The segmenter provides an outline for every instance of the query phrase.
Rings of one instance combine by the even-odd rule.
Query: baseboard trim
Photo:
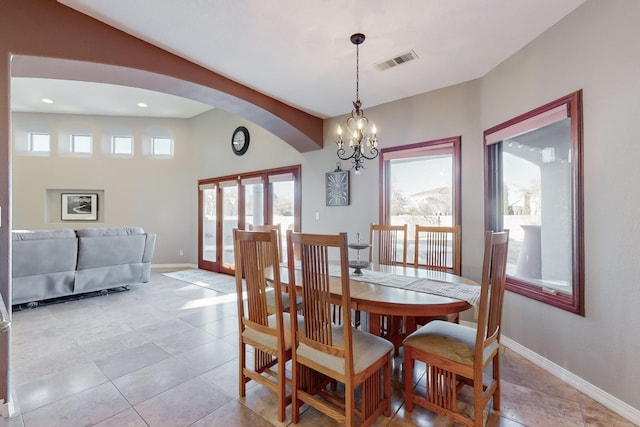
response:
[[[151,264],[151,268],[152,270],[157,269],[178,268],[197,268],[199,267],[195,264],[187,263],[179,263],[175,264]]]
[[[500,342],[506,347],[535,364],[539,367],[550,373],[611,410],[635,424],[640,425],[640,410],[635,408],[560,366],[527,348],[513,340],[503,335]]]
[[[1,410],[1,416],[6,419],[8,419],[15,415],[16,412],[15,409],[13,398],[11,397],[8,402],[4,402],[4,399],[0,399]]]

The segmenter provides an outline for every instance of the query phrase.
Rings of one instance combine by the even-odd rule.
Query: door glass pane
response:
[[[223,251],[222,256],[222,262],[223,266],[232,268],[235,263],[233,245],[233,229],[238,227],[238,187],[235,181],[233,186],[226,186],[221,182],[223,222],[222,227],[222,247]]]
[[[569,135],[570,118],[566,118],[550,125],[507,139],[502,143],[503,155],[503,220],[504,228],[510,231],[509,251],[507,272],[510,276],[567,294],[572,293],[572,216],[571,141]]]
[[[264,225],[264,199],[263,195],[264,191],[264,185],[261,183],[256,183],[252,184],[244,184],[245,194],[245,225],[248,230],[250,224],[253,225]]]
[[[216,262],[216,196],[217,192],[216,188],[207,188],[202,190],[203,203],[202,222],[202,240],[203,244],[202,251],[202,257],[204,261]]]
[[[288,181],[279,181],[271,183],[273,196],[272,203],[273,210],[272,213],[272,224],[281,224],[282,236],[281,236],[283,252],[283,259],[286,260],[287,256],[287,243],[285,238],[287,230],[294,230],[294,201],[295,197],[294,186],[294,180]]]

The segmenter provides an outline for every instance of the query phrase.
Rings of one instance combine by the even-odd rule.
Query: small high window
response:
[[[71,142],[70,151],[71,153],[86,154],[92,154],[92,137],[89,135],[71,135]]]
[[[130,156],[134,154],[133,150],[134,142],[133,137],[127,136],[113,136],[111,143],[111,150],[112,154],[119,155],[126,155]]]
[[[152,154],[156,156],[173,156],[173,139],[166,137],[152,137]]]
[[[51,137],[49,133],[29,133],[28,151],[32,152],[41,153],[46,153],[50,152],[51,142]]]

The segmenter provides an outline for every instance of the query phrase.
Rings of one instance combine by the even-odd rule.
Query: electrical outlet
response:
[[[184,256],[184,252],[183,249],[180,249],[179,252],[179,256]]]

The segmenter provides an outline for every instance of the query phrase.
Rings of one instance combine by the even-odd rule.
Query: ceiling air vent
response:
[[[377,65],[380,70],[385,70],[402,64],[413,60],[419,58],[413,50],[409,50],[408,52],[404,53],[393,58],[382,62]]]

